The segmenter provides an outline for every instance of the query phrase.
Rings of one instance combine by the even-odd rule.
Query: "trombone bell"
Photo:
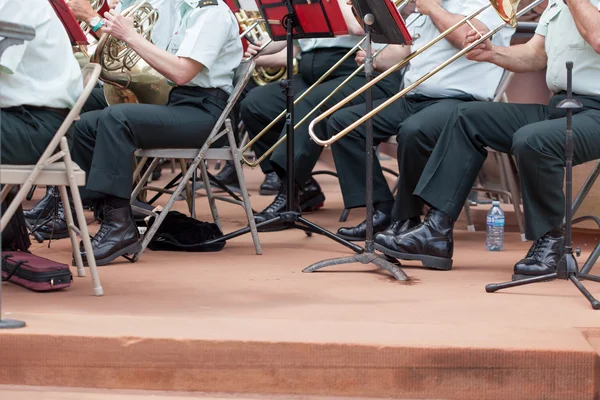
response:
[[[517,26],[517,11],[520,0],[489,0],[491,4],[498,14],[503,21],[507,23],[514,28]]]

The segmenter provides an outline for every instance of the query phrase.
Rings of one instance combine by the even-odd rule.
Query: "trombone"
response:
[[[286,140],[286,135],[283,136],[259,158],[252,162],[246,159],[244,155],[248,150],[278,122],[285,116],[287,110],[284,110],[260,132],[253,138],[246,145],[240,149],[241,159],[243,163],[253,168],[257,166],[263,161],[279,146]],[[339,60],[315,82],[294,100],[294,105],[296,105],[316,87],[320,84],[347,59],[357,51],[361,49],[366,39],[366,35]],[[306,116],[293,127],[296,129],[300,126],[344,85],[355,76],[363,70],[364,65],[361,65],[330,94]],[[393,0],[395,6],[400,11],[409,4],[413,0]],[[384,49],[382,48],[372,56],[375,57]],[[361,20],[357,16],[357,20],[362,24]]]
[[[520,0],[490,0],[490,3],[462,19],[435,38],[410,54],[406,58],[382,73],[333,107],[322,113],[309,124],[309,134],[315,143],[326,147],[336,142],[360,125],[403,96],[447,66],[493,36],[508,24],[512,27],[516,27],[518,18],[540,4],[544,0],[536,0],[518,12],[516,11]],[[471,25],[469,21],[490,7],[494,8],[504,23],[483,35],[476,41],[469,45],[401,91],[384,102],[340,132],[326,140],[319,138],[314,132],[315,125],[341,108],[350,101],[390,74],[407,64],[411,60],[457,29],[465,23]],[[505,3],[509,4],[510,9],[505,9]]]

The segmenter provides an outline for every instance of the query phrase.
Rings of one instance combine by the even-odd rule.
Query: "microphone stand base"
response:
[[[25,327],[26,323],[24,321],[7,319],[2,319],[4,320],[0,320],[0,329],[15,329]]]

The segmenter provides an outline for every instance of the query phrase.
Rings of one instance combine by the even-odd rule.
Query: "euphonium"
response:
[[[286,67],[274,68],[270,68],[256,67],[252,76],[255,83],[260,86],[279,80],[286,76]],[[263,19],[258,11],[249,11],[241,10],[235,14],[242,31],[246,31],[254,22]],[[260,22],[256,27],[247,34],[255,42],[261,41],[262,42],[269,38],[264,22]],[[297,73],[297,65],[293,73]]]
[[[94,54],[90,61],[99,64],[102,68],[100,78],[104,83],[104,94],[109,105],[124,103],[166,104],[171,87],[165,78],[150,66],[124,42],[105,33],[101,38]],[[144,1],[128,8],[121,14],[125,17],[133,17],[135,29],[148,40],[150,40],[151,32],[158,19],[158,12],[149,3]]]

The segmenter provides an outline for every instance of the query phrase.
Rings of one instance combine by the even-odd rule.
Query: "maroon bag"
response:
[[[2,281],[8,281],[31,290],[40,292],[57,290],[69,287],[71,285],[72,275],[68,265],[59,263],[54,261],[37,256],[27,252],[13,251],[2,251]]]

